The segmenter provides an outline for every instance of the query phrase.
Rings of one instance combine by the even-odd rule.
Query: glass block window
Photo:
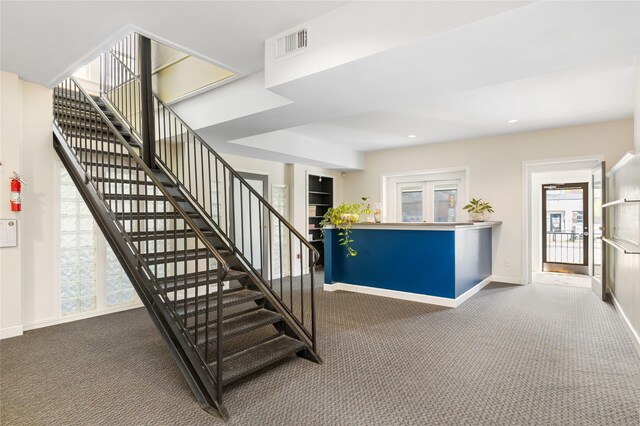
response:
[[[61,167],[60,178],[60,212],[59,216],[60,236],[59,264],[60,276],[60,299],[62,315],[94,310],[96,306],[96,277],[95,232],[93,218],[70,177],[65,169]]]
[[[106,306],[112,306],[125,303],[129,303],[134,301],[135,292],[129,279],[120,264],[120,263],[112,249],[107,244],[106,255]]]

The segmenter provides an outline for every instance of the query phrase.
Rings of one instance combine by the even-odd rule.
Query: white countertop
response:
[[[503,223],[500,221],[487,221],[483,222],[468,222],[446,223],[372,223],[360,222],[352,225],[352,229],[390,230],[428,230],[432,231],[437,230],[465,230],[487,228],[497,226]],[[328,225],[325,229],[334,229],[334,225]]]

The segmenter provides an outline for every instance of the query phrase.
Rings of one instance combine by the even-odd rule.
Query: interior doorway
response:
[[[586,288],[590,288],[592,280],[590,270],[592,259],[591,236],[588,229],[583,229],[590,226],[591,216],[589,201],[592,193],[591,176],[591,168],[585,168],[561,171],[555,170],[551,171],[543,170],[532,173],[530,179],[530,197],[528,206],[530,217],[530,245],[529,282]]]
[[[605,202],[605,165],[601,158],[595,156],[590,158],[538,160],[523,163],[523,175],[526,191],[524,196],[525,214],[525,227],[523,283],[541,283],[590,288],[597,297],[604,299],[606,295],[606,271],[602,240],[605,222],[603,206]],[[555,206],[550,201],[543,211],[543,187],[550,191],[576,187],[579,182],[582,199],[582,207],[570,208]],[[568,264],[576,263],[578,267],[565,272],[544,272],[544,265],[553,263]],[[543,256],[543,231],[547,238],[547,230],[550,234],[564,231],[569,235],[561,237],[562,243],[556,235],[555,247],[552,234],[548,236],[549,245],[544,242],[546,252]],[[560,257],[551,257],[553,248],[564,249],[564,252],[556,251],[555,255]],[[554,198],[563,198],[557,192]]]

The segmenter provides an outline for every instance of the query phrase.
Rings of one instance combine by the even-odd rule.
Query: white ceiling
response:
[[[513,9],[421,37],[417,37],[377,53],[270,87],[280,100],[234,117],[179,105],[184,120],[195,125],[202,136],[220,151],[278,161],[293,161],[345,169],[362,168],[362,152],[423,143],[431,143],[616,119],[633,116],[634,69],[640,50],[640,2],[578,2],[526,2]],[[345,2],[102,2],[80,3],[46,2],[1,2],[2,69],[19,73],[25,79],[50,85],[119,37],[129,26],[197,56],[216,61],[246,76],[264,69],[264,40],[305,21],[337,15]],[[244,79],[224,86],[225,97],[254,104]],[[354,159],[350,164],[331,162],[331,156],[316,158],[312,153],[320,150],[333,151],[340,148],[340,157]],[[358,3],[365,20],[368,3]],[[437,10],[460,7],[454,1]],[[69,17],[68,25],[60,26],[61,17]],[[519,119],[516,124],[507,124],[509,119]],[[235,102],[231,109],[243,110]]]
[[[340,6],[343,2],[312,1],[290,2],[266,1],[12,1],[1,0],[0,5],[0,65],[3,70],[19,74],[23,79],[50,86],[65,78],[80,66],[89,62],[133,29],[208,61],[218,63],[246,76],[264,68],[264,40],[295,25],[299,24]]]

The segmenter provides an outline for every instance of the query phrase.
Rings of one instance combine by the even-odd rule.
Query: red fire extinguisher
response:
[[[11,191],[11,211],[21,211],[21,185],[23,182],[20,178],[18,174],[14,171],[14,175],[11,179],[10,189]]]

